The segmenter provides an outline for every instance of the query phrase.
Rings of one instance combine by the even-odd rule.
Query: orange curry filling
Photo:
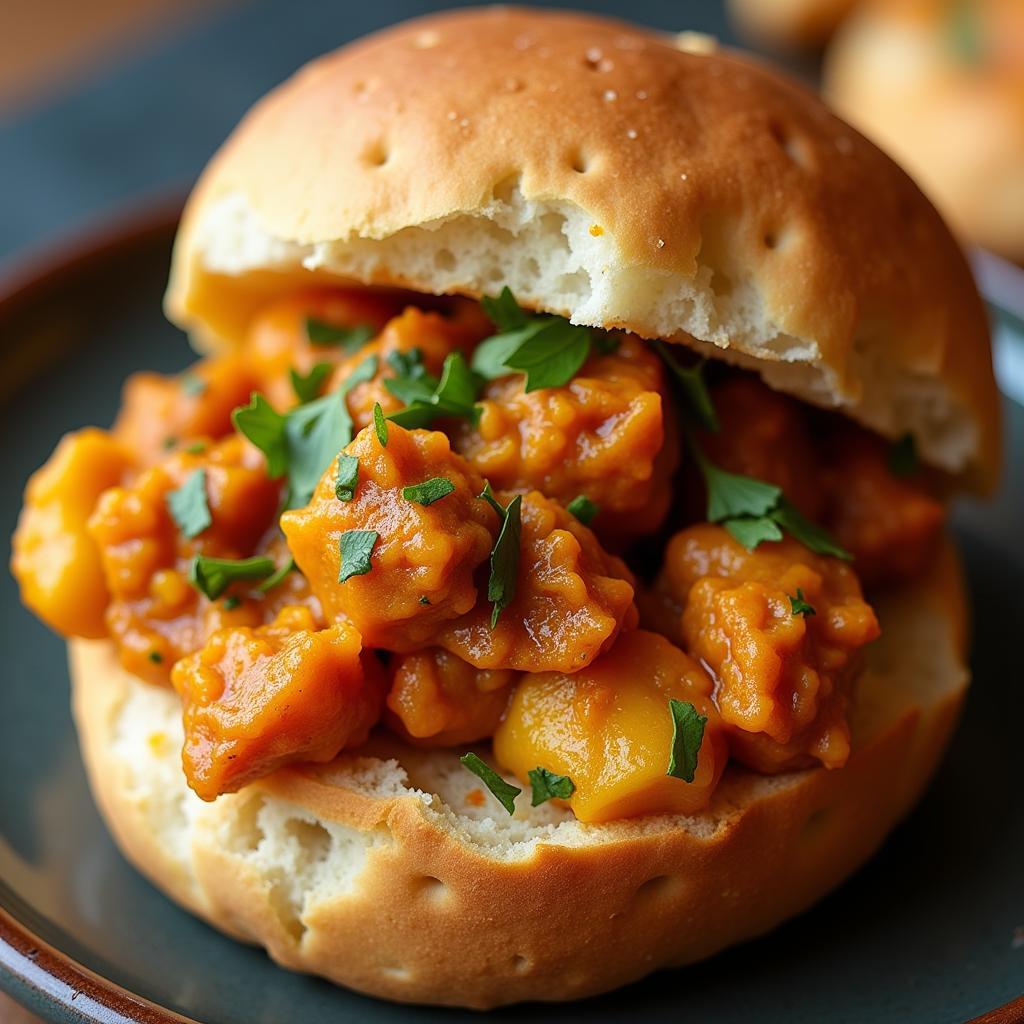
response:
[[[849,717],[865,648],[880,632],[863,590],[897,584],[924,572],[945,516],[924,472],[895,462],[891,445],[848,422],[771,391],[752,375],[709,366],[706,386],[682,348],[665,354],[631,334],[587,330],[513,309],[517,325],[496,327],[477,303],[341,289],[294,295],[261,311],[237,352],[205,358],[177,378],[141,372],[127,382],[121,413],[111,432],[89,428],[67,436],[28,485],[12,561],[26,604],[62,635],[112,640],[126,670],[155,686],[173,686],[183,702],[185,775],[194,791],[207,801],[294,762],[326,762],[384,727],[416,746],[475,748],[531,789],[534,799],[566,803],[580,820],[596,822],[650,813],[693,813],[706,806],[729,760],[760,773],[844,765],[851,752]],[[509,355],[524,324],[578,354],[568,364]],[[699,382],[713,413],[692,416],[672,382],[679,370]],[[486,765],[468,756],[469,766],[493,789]]]

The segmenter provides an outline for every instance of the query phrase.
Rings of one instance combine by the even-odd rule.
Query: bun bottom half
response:
[[[513,819],[489,799],[479,807],[479,782],[459,765],[456,751],[417,751],[385,736],[326,765],[288,769],[207,805],[187,790],[180,765],[181,714],[176,696],[124,672],[109,641],[74,640],[70,645],[74,712],[93,795],[127,859],[174,900],[236,939],[264,946],[275,962],[369,994],[399,1001],[486,1008],[524,1000],[569,1000],[613,989],[660,968],[688,964],[769,930],[819,899],[867,859],[917,799],[943,753],[966,689],[964,593],[956,557],[948,543],[927,578],[875,600],[884,634],[870,649],[853,720],[854,751],[846,768],[761,776],[730,765],[707,811],[695,816],[654,816],[599,825],[582,825],[567,811],[547,805],[532,810],[524,793]]]

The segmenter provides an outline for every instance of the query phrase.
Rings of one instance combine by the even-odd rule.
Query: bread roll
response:
[[[351,280],[434,293],[491,294],[508,284],[524,305],[569,316],[575,322],[668,339],[758,371],[771,387],[843,412],[889,438],[912,432],[924,459],[982,484],[993,482],[999,462],[998,404],[991,367],[986,316],[962,253],[934,209],[902,171],[803,88],[747,58],[724,52],[685,52],[670,38],[591,16],[504,8],[442,14],[397,26],[315,61],[255,106],[207,168],[189,202],[176,246],[166,305],[169,315],[203,346],[237,343],[254,309],[271,295],[317,281]]]
[[[133,863],[178,902],[235,938],[263,945],[277,962],[386,999],[487,1008],[516,1001],[577,999],[628,983],[660,967],[686,964],[770,929],[820,898],[866,859],[916,799],[934,769],[955,721],[968,678],[964,663],[964,597],[956,560],[947,546],[929,577],[877,603],[884,636],[870,650],[854,716],[854,753],[845,768],[763,776],[730,765],[707,811],[695,816],[656,816],[588,826],[548,804],[532,809],[523,795],[511,819],[488,794],[480,807],[470,793],[481,789],[451,751],[422,751],[381,736],[367,748],[326,765],[287,769],[209,804],[188,790],[181,768],[181,715],[176,695],[124,672],[109,641],[71,642],[75,718],[93,791],[118,844]]]

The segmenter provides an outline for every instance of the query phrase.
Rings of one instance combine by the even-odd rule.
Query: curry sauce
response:
[[[420,746],[462,747],[491,741],[498,765],[533,786],[533,798],[562,800],[584,822],[704,808],[730,759],[761,773],[843,765],[850,753],[849,717],[864,649],[880,632],[868,592],[913,577],[929,565],[945,515],[923,472],[892,465],[886,441],[770,390],[753,376],[719,367],[712,375],[627,333],[591,331],[518,310],[507,291],[498,305],[333,288],[278,299],[255,318],[237,351],[206,357],[177,378],[141,373],[129,380],[113,430],[86,429],[66,437],[28,485],[11,561],[27,606],[64,636],[109,637],[127,671],[155,686],[173,686],[182,698],[185,728],[184,769],[191,788],[208,801],[292,762],[329,760],[383,727]]]

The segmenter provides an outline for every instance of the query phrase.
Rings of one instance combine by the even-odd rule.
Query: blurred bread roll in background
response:
[[[825,58],[824,93],[838,112],[898,160],[937,205],[964,241],[976,243],[1016,262],[1024,262],[1024,0],[877,0],[859,4],[837,33]]]
[[[729,13],[739,32],[752,42],[775,49],[789,50],[814,48],[823,45],[842,20],[854,7],[858,0],[728,0]]]

